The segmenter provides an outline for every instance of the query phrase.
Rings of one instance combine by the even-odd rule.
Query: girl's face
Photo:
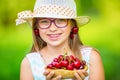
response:
[[[41,18],[43,19],[38,19],[38,24],[37,22],[40,36],[47,44],[48,45],[54,46],[58,46],[62,44],[68,43],[69,35],[72,27],[71,26],[71,22],[70,24],[71,21],[67,19],[57,19],[45,18]]]

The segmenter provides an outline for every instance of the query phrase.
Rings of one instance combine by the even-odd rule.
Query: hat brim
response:
[[[61,16],[53,15],[55,16],[51,15],[41,15],[43,16],[39,15],[31,15],[34,14],[30,11],[22,11],[24,12],[20,12],[18,15],[19,17],[20,18],[16,19],[16,25],[17,25],[27,22],[31,25],[32,25],[32,22],[33,18],[41,18],[45,17],[50,18],[56,18],[69,19],[74,19],[76,21],[77,25],[78,27],[79,25],[79,27],[84,25],[88,23],[89,23],[90,19],[90,17],[88,16],[81,16],[73,17]],[[26,15],[22,16],[21,15],[21,14],[25,14],[26,12]]]
[[[67,19],[74,19],[76,22],[78,27],[81,27],[89,23],[90,21],[90,17],[88,16],[79,16],[75,18],[64,18]],[[27,17],[29,18],[24,18],[26,21],[32,25],[32,19],[35,18],[44,18],[42,17]],[[48,17],[51,18],[56,18],[54,17]]]
[[[77,26],[81,27],[82,26],[90,22],[90,17],[88,16],[79,16],[73,19],[76,20]]]

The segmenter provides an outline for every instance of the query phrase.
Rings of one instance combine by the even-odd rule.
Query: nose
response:
[[[57,29],[56,25],[52,22],[49,29],[52,31],[56,31]]]

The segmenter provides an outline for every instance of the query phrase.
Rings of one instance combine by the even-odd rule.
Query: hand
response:
[[[84,80],[87,75],[88,77],[88,75],[87,71],[83,70],[79,70],[74,74],[75,78],[75,79],[72,80]]]
[[[60,75],[59,75],[56,77],[54,77],[54,71],[50,71],[46,70],[44,73],[45,77],[46,75],[46,80],[61,80],[62,76]]]

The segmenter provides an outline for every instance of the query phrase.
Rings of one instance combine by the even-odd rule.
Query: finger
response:
[[[51,80],[61,80],[62,76],[60,75],[56,77]]]
[[[50,80],[53,76],[54,75],[54,71],[51,71],[46,77],[47,80]]]
[[[83,70],[82,71],[85,76],[88,76],[88,72]]]
[[[45,70],[46,71],[42,74],[46,76],[50,73],[50,72],[51,71]]]
[[[73,79],[72,77],[72,80],[76,80],[75,76]]]
[[[84,71],[79,71],[77,72],[79,76],[80,76],[82,80],[84,80],[86,76],[85,75],[83,72]]]
[[[82,80],[82,79],[78,73],[76,71],[74,75],[77,80]]]

